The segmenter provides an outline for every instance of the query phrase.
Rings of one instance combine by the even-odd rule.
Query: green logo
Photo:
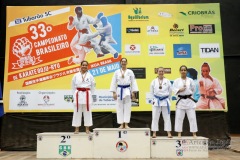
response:
[[[188,15],[184,12],[178,12],[185,16],[186,16]]]
[[[149,16],[143,15],[142,14],[142,9],[140,8],[135,7],[137,8],[133,8],[133,11],[134,15],[128,15],[128,20],[131,21],[148,21],[149,20]]]
[[[59,145],[59,154],[65,157],[71,154],[71,145]]]

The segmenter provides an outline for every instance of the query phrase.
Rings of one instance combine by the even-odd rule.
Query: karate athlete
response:
[[[202,76],[199,81],[199,88],[201,96],[197,104],[197,109],[225,109],[225,100],[217,95],[220,95],[222,92],[222,88],[218,80],[210,75],[210,67],[208,63],[203,63],[201,67],[201,72]]]
[[[195,100],[192,97],[193,92],[194,94],[195,88],[195,84],[193,80],[193,79],[187,77],[187,68],[184,64],[180,67],[180,71],[181,77],[174,80],[173,87],[173,91],[177,97],[176,107],[175,120],[175,131],[178,132],[178,136],[180,139],[183,126],[183,122],[186,112],[189,121],[190,127],[190,132],[194,133],[193,134],[194,139],[195,138],[197,137],[196,132],[198,131],[197,124],[195,108],[196,108]]]
[[[153,132],[153,138],[156,138],[156,131],[159,131],[159,120],[161,112],[162,112],[163,117],[164,121],[164,131],[167,131],[168,135],[168,138],[172,138],[171,132],[171,128],[170,109],[170,101],[172,92],[172,88],[171,83],[169,80],[164,77],[164,69],[163,67],[159,67],[158,70],[158,77],[154,79],[151,83],[150,88],[150,92],[152,99],[153,97],[152,106],[152,120],[151,129]]]
[[[101,21],[100,20],[99,18],[102,16],[102,13],[99,13],[95,19],[89,16],[82,13],[82,7],[79,6],[75,8],[75,10],[76,16],[70,16],[69,18],[69,22],[66,29],[71,30],[75,27],[75,28],[77,31],[76,35],[73,38],[70,44],[71,49],[75,55],[77,57],[70,57],[68,61],[69,64],[73,63],[71,62],[78,63],[79,63],[84,60],[86,53],[87,53],[85,49],[84,51],[84,46],[82,46],[79,42],[79,40],[83,31],[81,30],[86,29],[88,30],[88,33],[92,33],[90,29],[90,25],[88,24],[95,24]],[[94,51],[97,55],[97,57],[101,57],[105,55],[101,53],[101,51],[100,47],[95,39],[91,39],[91,45]]]
[[[136,81],[135,76],[132,70],[128,69],[127,68],[127,60],[126,58],[122,58],[120,61],[121,65],[121,68],[115,71],[114,75],[113,76],[110,88],[110,92],[113,92],[113,96],[114,100],[117,100],[117,105],[116,109],[117,113],[117,123],[121,125],[120,126],[119,128],[121,129],[125,128],[126,129],[130,128],[128,125],[129,121],[130,123],[131,111],[131,97],[134,101],[136,98],[135,99],[135,94],[138,90],[138,87]]]
[[[101,38],[99,45],[112,54],[115,59],[118,58],[118,52],[110,45],[113,44],[117,44],[117,43],[112,36],[112,26],[108,21],[107,17],[103,16],[100,18],[101,24],[102,22],[102,27],[97,27],[96,29],[100,32]]]
[[[94,78],[88,71],[88,62],[86,61],[82,61],[80,67],[80,72],[77,73],[73,76],[72,81],[72,90],[74,98],[74,103],[73,101],[74,106],[74,110],[72,124],[75,128],[75,133],[79,133],[79,127],[81,126],[82,112],[84,116],[84,125],[86,128],[86,134],[90,133],[89,130],[89,126],[93,126],[92,118],[91,105],[93,101],[92,99],[92,95],[95,89],[95,82]]]

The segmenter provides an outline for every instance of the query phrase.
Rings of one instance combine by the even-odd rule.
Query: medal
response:
[[[122,75],[122,78],[124,78],[124,75]]]
[[[162,86],[159,86],[159,89],[162,89]]]
[[[158,79],[159,83],[159,89],[162,89],[163,78],[162,80]]]

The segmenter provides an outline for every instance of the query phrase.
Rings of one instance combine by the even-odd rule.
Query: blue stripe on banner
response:
[[[113,72],[117,70],[118,69],[120,69],[120,64],[119,62],[115,62],[115,63],[110,64],[96,68],[90,69],[89,71],[94,77],[99,76]]]

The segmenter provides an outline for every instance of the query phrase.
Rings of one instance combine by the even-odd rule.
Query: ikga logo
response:
[[[120,152],[124,152],[128,149],[128,145],[125,141],[121,140],[122,141],[117,142],[116,147],[116,149]]]
[[[213,24],[190,24],[189,27],[189,34],[214,34],[215,32],[215,25]]]
[[[206,44],[199,44],[200,59],[201,58],[220,58],[220,48],[218,43],[208,43]]]
[[[59,154],[63,156],[64,157],[66,157],[71,154],[71,145],[59,145]]]
[[[184,28],[179,28],[179,25],[175,23],[173,24],[173,28],[170,28],[169,33],[171,37],[175,37],[184,36]]]
[[[142,9],[137,7],[135,8],[133,8],[133,14],[132,15],[128,15],[128,21],[148,21],[149,20],[149,16],[143,15],[142,13]]]
[[[148,46],[149,56],[165,56],[165,45],[163,44],[149,44]]]
[[[140,55],[141,47],[140,49],[140,44],[130,44],[132,45],[126,44],[125,47],[125,54],[128,55]]]
[[[158,35],[159,33],[159,27],[157,26],[147,26],[147,34],[150,35]]]
[[[28,106],[28,103],[26,101],[26,96],[25,95],[21,95],[19,98],[20,100],[18,104],[16,105],[20,107],[24,107]]]
[[[174,54],[174,58],[191,58],[191,44],[173,44]]]

